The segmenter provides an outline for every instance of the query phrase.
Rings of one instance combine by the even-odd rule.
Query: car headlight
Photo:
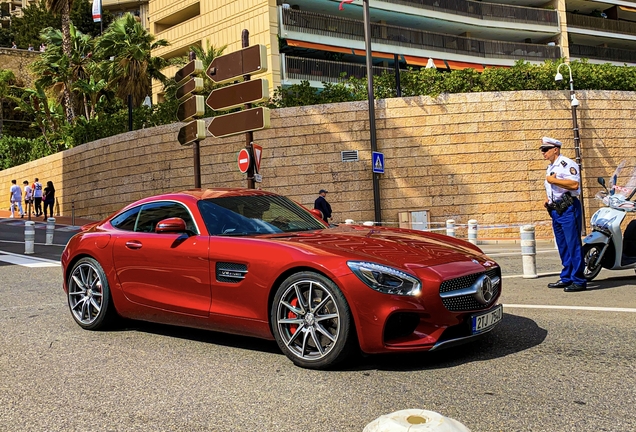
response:
[[[421,284],[418,279],[402,271],[386,266],[374,263],[357,261],[348,261],[347,265],[359,279],[371,288],[377,291],[388,294],[405,295],[415,296],[419,294],[421,290]]]

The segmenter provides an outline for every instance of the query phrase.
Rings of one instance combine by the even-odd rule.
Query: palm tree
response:
[[[70,11],[73,1],[74,0],[46,0],[46,6],[53,14],[61,16],[62,32],[62,50],[65,55],[70,58],[72,54],[71,49],[71,37],[70,28],[71,24],[70,17]],[[73,106],[73,100],[71,91],[72,85],[72,80],[63,90],[63,95],[67,122],[72,123],[75,117]]]
[[[98,52],[101,58],[113,60],[104,62],[103,76],[107,78],[110,86],[118,97],[125,102],[128,96],[132,96],[133,106],[140,106],[146,96],[150,93],[152,79],[157,79],[165,84],[166,78],[161,71],[169,64],[162,57],[152,57],[152,50],[170,45],[165,39],[156,40],[155,36],[149,33],[135,18],[132,14],[127,14],[115,21],[99,39],[97,43]]]
[[[69,32],[71,36],[71,56],[67,56],[63,51],[63,35],[60,30],[49,28],[43,30],[40,37],[45,41],[47,48],[33,64],[32,69],[38,77],[37,82],[45,88],[50,89],[62,96],[62,100],[67,103],[65,95],[70,92],[73,102],[77,101],[73,91],[77,90],[73,82],[82,79],[87,80],[95,69],[93,66],[95,62],[93,58],[94,42],[91,36],[82,34],[70,23]],[[78,106],[71,106],[73,113]]]

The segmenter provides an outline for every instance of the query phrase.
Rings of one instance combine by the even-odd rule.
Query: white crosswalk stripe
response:
[[[14,254],[6,252],[0,252],[0,261],[10,264],[18,265],[30,268],[56,267],[60,267],[62,265],[58,262],[42,258],[30,257],[22,255]]]

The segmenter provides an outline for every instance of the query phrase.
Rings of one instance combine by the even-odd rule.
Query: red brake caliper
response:
[[[296,330],[297,330],[298,326],[297,324],[291,324],[290,327],[290,331],[292,335],[295,334]],[[289,319],[298,317],[298,315],[294,313],[291,309],[288,313],[288,317]],[[290,304],[295,308],[298,304],[298,300],[299,299],[295,298],[291,300]]]

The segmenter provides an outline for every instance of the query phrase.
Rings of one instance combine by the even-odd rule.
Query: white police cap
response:
[[[542,137],[542,143],[541,147],[557,147],[561,148],[562,144],[560,141],[550,137],[544,137],[546,136]]]

